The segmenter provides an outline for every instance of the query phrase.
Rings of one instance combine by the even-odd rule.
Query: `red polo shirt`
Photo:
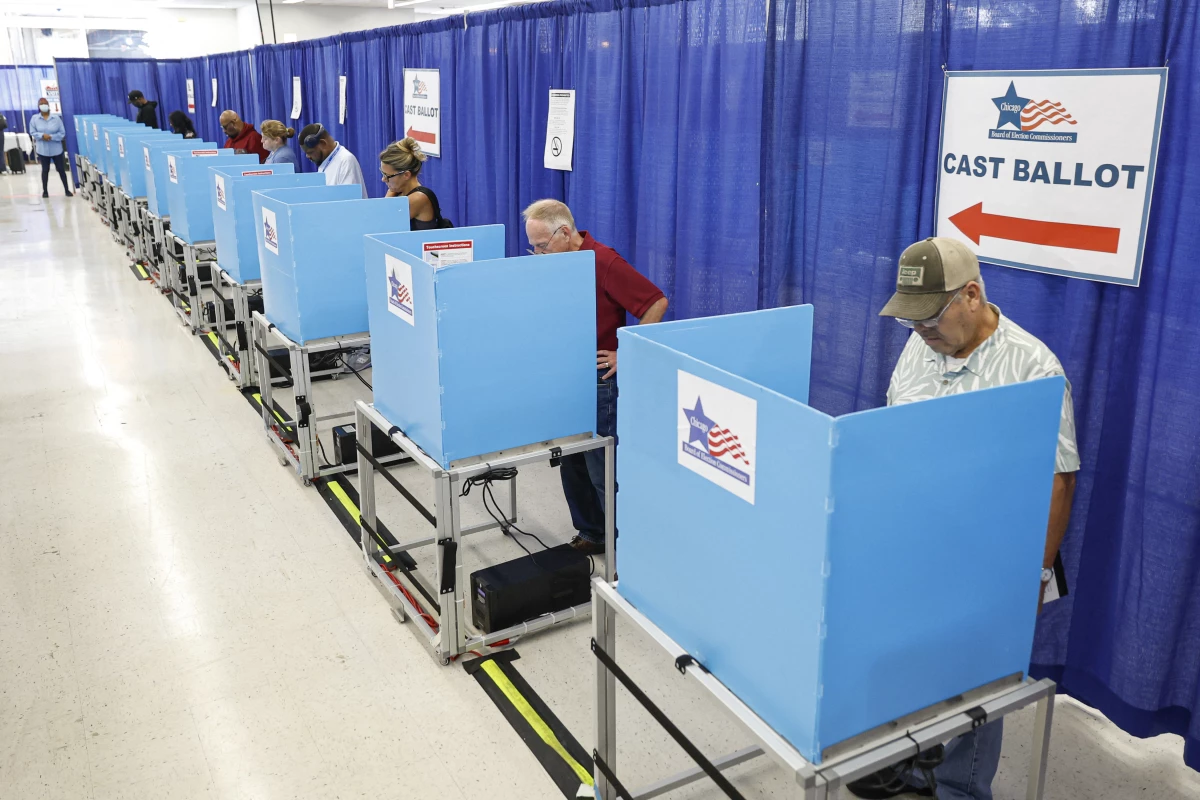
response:
[[[264,163],[268,155],[262,144],[261,136],[250,123],[244,123],[242,132],[236,139],[228,137],[223,147],[242,151],[249,154],[254,154],[259,157],[260,163]]]
[[[583,238],[581,249],[595,252],[595,268],[597,299],[597,349],[615,351],[617,347],[617,329],[626,325],[627,312],[640,319],[654,303],[666,295],[649,280],[638,272],[612,248],[598,242],[586,231],[580,231]]]

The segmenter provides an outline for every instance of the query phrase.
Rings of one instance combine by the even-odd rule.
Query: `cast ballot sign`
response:
[[[1133,286],[1139,283],[1148,225],[1167,80],[1166,68],[987,72],[947,72],[945,81],[936,209],[936,233],[967,242],[982,261],[1022,269]]]
[[[440,71],[435,69],[405,69],[404,74],[404,122],[405,136],[410,137],[419,143],[423,152],[430,156],[441,157],[440,122]]]

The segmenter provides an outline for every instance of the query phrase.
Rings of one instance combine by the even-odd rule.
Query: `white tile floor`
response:
[[[0,800],[217,798],[262,800],[314,798],[554,798],[558,792],[476,683],[459,668],[437,666],[413,631],[397,626],[346,535],[318,495],[277,464],[248,405],[149,284],[135,282],[118,248],[85,203],[56,195],[43,202],[33,175],[0,177],[0,434],[8,459],[0,463]],[[1079,704],[1062,702],[1056,720],[1047,797],[1056,800],[1200,798],[1200,778],[1182,765],[1179,739],[1134,740]],[[589,750],[592,737],[590,627],[576,624],[524,641],[518,668]],[[643,642],[623,634],[620,659],[712,755],[742,745],[702,697]],[[685,766],[681,755],[627,699],[621,699],[621,772],[632,786]],[[566,516],[553,472],[533,470],[521,477],[526,526],[561,541]],[[1022,798],[1031,716],[1019,713],[1009,726],[996,797]],[[733,771],[747,797],[785,797],[786,784],[764,763]],[[484,534],[467,544],[468,559],[506,559],[520,554],[511,542]],[[381,512],[398,529],[413,520],[390,498]],[[359,391],[348,381],[327,391],[344,400]],[[675,797],[716,798],[712,788],[696,787]]]

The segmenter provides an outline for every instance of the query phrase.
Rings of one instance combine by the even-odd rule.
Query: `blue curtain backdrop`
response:
[[[54,79],[54,70],[53,66],[29,65],[0,65],[0,111],[8,121],[8,130],[13,133],[27,130],[29,118],[37,113],[37,101],[41,95],[41,79]]]
[[[313,122],[321,122],[340,143],[344,137],[344,126],[339,123],[339,76],[345,74],[339,37],[327,38],[282,45],[259,46],[253,49],[253,65],[256,93],[256,111],[253,120],[258,128],[264,119],[275,119],[295,128],[298,134],[304,126]],[[290,119],[293,106],[293,80],[300,77],[301,99],[300,117],[295,120]],[[301,171],[315,171],[316,167],[304,157],[297,141],[289,143],[297,150]]]
[[[1129,288],[984,266],[990,299],[1056,351],[1072,381],[1082,462],[1072,520],[1063,551],[1073,593],[1046,608],[1040,623],[1032,667],[1137,736],[1171,731],[1186,736],[1186,763],[1200,770],[1200,421],[1200,330],[1194,322],[1200,283],[1194,265],[1200,252],[1200,150],[1189,145],[1200,122],[1200,37],[1195,3],[947,2],[808,3],[778,0],[771,10],[773,36],[767,47],[763,153],[761,306],[811,302],[816,308],[812,404],[836,414],[880,405],[907,331],[875,314],[893,290],[896,257],[907,244],[931,233],[944,65],[955,70],[1170,66],[1170,78],[1141,288]],[[955,432],[944,432],[940,452],[952,452]]]
[[[178,72],[180,62],[172,60],[134,59],[86,59],[60,58],[55,60],[55,71],[58,79],[63,109],[63,117],[67,132],[67,149],[70,154],[78,153],[73,118],[76,114],[107,113],[132,119],[136,117],[136,109],[128,103],[128,93],[135,89],[142,91],[148,100],[159,100],[158,113],[160,126],[165,126],[167,115],[171,109],[166,99],[174,97],[174,79]],[[71,158],[72,172],[76,168]]]
[[[208,78],[201,89],[197,90],[197,109],[196,116],[204,118],[204,129],[221,138],[216,140],[220,145],[227,137],[220,128],[219,117],[224,110],[234,110],[245,121],[259,128],[261,120],[255,117],[256,96],[254,89],[250,50],[207,56]],[[217,97],[214,107],[212,92],[212,81],[215,77],[217,81]]]

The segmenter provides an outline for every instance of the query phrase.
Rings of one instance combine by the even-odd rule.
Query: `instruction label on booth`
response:
[[[753,399],[679,369],[677,404],[680,410],[678,426],[678,464],[754,505],[755,501],[755,468],[757,433],[757,402]]]
[[[465,263],[473,261],[473,240],[459,241],[429,242],[423,243],[423,260],[435,268],[460,263]]]
[[[1126,285],[1139,285],[1147,232],[1167,80],[1166,68],[1141,69],[967,72],[947,72],[945,81],[936,206],[936,234],[963,240],[983,261],[1009,267]]]
[[[385,255],[387,288],[388,310],[409,324],[415,326],[412,279],[412,268],[408,263],[389,255]]]

